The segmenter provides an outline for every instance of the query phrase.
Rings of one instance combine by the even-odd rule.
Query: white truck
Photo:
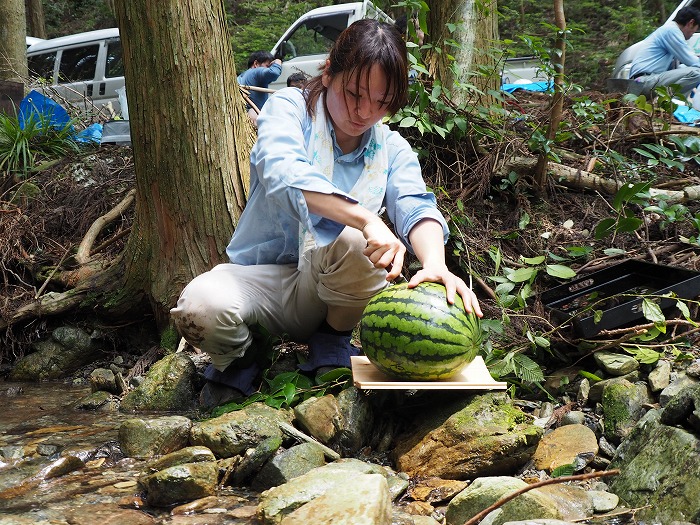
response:
[[[301,16],[285,32],[272,49],[273,56],[282,59],[282,72],[278,80],[269,85],[270,90],[286,87],[286,79],[293,73],[301,72],[310,77],[317,75],[322,67],[335,40],[341,31],[357,20],[370,18],[392,23],[392,19],[368,0],[328,6],[314,9]],[[504,65],[501,78],[503,83],[516,83],[545,80],[539,72],[537,60],[531,57],[508,58]]]

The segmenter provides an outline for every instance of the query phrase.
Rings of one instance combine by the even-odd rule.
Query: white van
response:
[[[39,90],[45,85],[55,92],[59,97],[87,110],[99,110],[110,103],[115,115],[120,113],[119,97],[116,90],[125,86],[122,50],[117,27],[39,41],[27,49],[28,65],[30,76],[38,81],[32,87]]]
[[[301,16],[285,32],[271,51],[272,55],[282,59],[282,72],[279,78],[268,86],[271,90],[286,87],[287,78],[292,74],[302,72],[309,77],[317,76],[320,72],[320,67],[324,64],[330,50],[339,34],[355,21],[367,18],[377,19],[389,23],[394,23],[390,17],[367,0],[360,2],[348,3],[317,8],[310,11]]]
[[[615,63],[612,75],[612,79],[629,79],[629,74],[631,63],[643,44],[644,43],[640,41],[625,49],[620,55]],[[675,17],[677,13],[681,8],[690,6],[700,8],[700,0],[682,0],[674,11],[670,16],[667,21],[672,21]],[[700,33],[696,32],[688,41],[689,46],[693,49],[696,54],[700,56]]]

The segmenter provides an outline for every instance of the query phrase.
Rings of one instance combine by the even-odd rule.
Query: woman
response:
[[[251,195],[226,252],[231,260],[194,279],[185,289],[172,313],[176,326],[189,343],[209,353],[213,362],[204,375],[209,381],[202,393],[203,405],[213,405],[254,390],[254,380],[259,371],[251,329],[256,324],[277,335],[308,343],[310,359],[299,368],[309,373],[350,364],[350,356],[359,353],[349,340],[368,300],[400,275],[407,247],[415,253],[423,268],[408,282],[411,288],[424,281],[443,282],[448,302],[454,303],[456,292],[463,298],[466,310],[482,315],[477,299],[465,282],[446,268],[444,245],[448,231],[444,218],[437,209],[434,195],[426,190],[417,158],[405,140],[381,123],[382,118],[397,111],[407,101],[407,51],[401,35],[393,26],[372,20],[361,20],[348,27],[337,39],[321,75],[310,80],[304,92],[296,88],[282,89],[269,99],[259,117],[258,139],[251,153]],[[379,218],[385,208],[396,234]]]

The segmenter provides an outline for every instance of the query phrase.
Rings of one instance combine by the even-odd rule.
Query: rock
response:
[[[149,471],[157,471],[164,470],[171,467],[188,463],[215,462],[216,458],[210,450],[205,447],[195,446],[190,446],[175,451],[158,458],[148,463],[147,467]]]
[[[293,511],[281,520],[281,525],[308,525],[312,523],[316,525],[391,525],[391,503],[385,478],[376,474],[366,474],[345,484],[341,483],[336,486],[336,490],[328,491]]]
[[[693,378],[700,378],[700,359],[697,359],[690,363],[686,369],[686,375]]]
[[[561,519],[573,521],[592,516],[593,514],[593,505],[587,491],[580,487],[574,485],[558,484],[553,484],[541,487],[537,490],[546,495],[550,500],[554,502],[560,514]]]
[[[294,408],[294,414],[300,426],[310,434],[321,442],[327,445],[333,441],[340,424],[340,410],[335,396],[329,394],[318,398],[312,397],[302,402]]]
[[[446,514],[446,525],[462,525],[469,519],[493,504],[503,497],[528,486],[526,482],[516,478],[501,476],[496,477],[482,477],[477,479],[468,487],[453,498],[449,503]],[[481,522],[491,525],[501,525],[508,521],[527,519],[532,517],[561,519],[561,515],[555,503],[537,489],[533,489],[518,496],[487,515]]]
[[[680,372],[676,378],[672,380],[668,387],[663,389],[659,396],[659,403],[661,407],[664,407],[670,400],[672,398],[684,389],[700,384],[700,380],[689,376],[684,372]]]
[[[610,469],[620,469],[620,474],[611,478],[608,488],[629,506],[640,508],[635,514],[635,520],[665,523],[669,523],[674,520],[693,521],[700,515],[700,464],[697,451],[700,450],[700,441],[697,436],[683,429],[664,425],[660,421],[660,410],[650,410],[637,424],[630,435],[618,448],[610,464]]]
[[[93,362],[102,355],[101,350],[94,344],[89,334],[77,328],[69,327],[59,327],[54,330],[50,339],[37,342],[32,345],[34,352],[17,361],[9,376],[9,381],[39,381],[63,378],[68,376],[80,368]]]
[[[628,436],[635,425],[644,414],[646,410],[645,405],[649,404],[652,400],[649,394],[645,383],[631,383],[623,378],[605,385],[602,400],[606,439],[612,442],[618,442]]]
[[[594,432],[584,425],[580,424],[573,424],[560,427],[544,435],[540,441],[532,458],[536,469],[545,470],[550,472],[558,467],[575,463],[577,457],[584,457],[588,459],[581,468],[591,460],[598,451],[598,443]]]
[[[117,388],[115,375],[111,370],[103,368],[98,368],[92,371],[89,378],[92,392],[105,391],[115,394],[120,393]]]
[[[590,490],[588,493],[593,509],[595,513],[605,513],[613,510],[619,505],[619,497],[616,495],[606,491],[594,490]]]
[[[124,421],[119,428],[119,439],[122,451],[128,457],[146,458],[170,453],[187,446],[189,439],[189,433],[193,423],[188,418],[181,416],[165,416],[151,419],[144,419],[134,418]]]
[[[432,517],[424,515],[418,515],[405,512],[399,509],[394,508],[392,515],[392,525],[440,525],[441,523]]]
[[[633,357],[629,355],[606,351],[598,351],[593,354],[594,359],[598,366],[602,368],[607,374],[615,376],[622,376],[631,373],[639,368],[639,362]]]
[[[139,482],[147,492],[147,502],[154,506],[166,506],[214,495],[217,487],[218,473],[218,468],[215,462],[200,462],[173,466],[165,469],[139,478]]]
[[[414,484],[408,492],[408,496],[415,500],[431,503],[438,503],[450,499],[455,495],[465,489],[468,485],[466,482],[454,480],[446,480],[439,478],[434,477],[420,480]]]
[[[257,490],[262,490],[283,484],[297,477],[325,464],[324,453],[322,449],[317,445],[313,443],[303,443],[277,453],[271,460],[266,463],[253,480],[252,487]]]
[[[74,409],[85,410],[117,411],[119,408],[119,399],[106,391],[96,391],[86,397],[79,400],[73,404]]]
[[[476,395],[443,407],[432,406],[429,412],[416,413],[414,417],[415,430],[399,439],[394,453],[395,463],[398,469],[412,476],[435,476],[447,479],[472,479],[476,477],[513,472],[528,461],[534,452],[542,434],[542,429],[532,424],[532,418],[513,406],[505,393],[490,393],[482,395]]]
[[[263,524],[274,524],[281,523],[284,517],[318,497],[328,493],[332,494],[347,492],[351,495],[366,483],[370,478],[376,489],[378,473],[385,478],[387,473],[381,467],[356,460],[340,460],[316,469],[294,479],[286,484],[266,490],[261,494],[258,510],[258,517]],[[382,487],[387,487],[377,494],[383,501],[385,496],[391,502],[391,497],[385,480]],[[360,499],[354,498],[354,505],[361,508],[365,503]],[[314,519],[305,523],[318,523]]]
[[[668,402],[661,412],[660,420],[663,424],[672,426],[679,425],[696,432],[700,432],[700,384],[683,389],[672,398]]]
[[[671,368],[670,362],[666,360],[659,360],[653,370],[649,374],[647,380],[649,387],[652,392],[658,392],[669,386],[670,382]]]
[[[572,410],[563,415],[561,421],[560,426],[573,425],[583,425],[585,421],[585,416],[584,412],[580,411],[576,411]]]
[[[143,382],[135,389],[127,394],[122,400],[121,411],[181,411],[190,409],[194,407],[195,393],[195,380],[196,370],[194,364],[188,356],[181,352],[166,356],[154,364],[148,372]]]
[[[59,477],[84,467],[85,463],[78,457],[71,455],[66,455],[52,462],[41,470],[37,476],[37,479],[46,480]]]
[[[358,389],[352,387],[342,390],[337,396],[327,395],[320,398],[310,398],[297,406],[294,410],[295,416],[301,427],[318,440],[345,456],[351,456],[355,454],[364,446],[368,444],[372,434],[373,422],[373,414],[371,405],[367,397]]]
[[[253,449],[268,438],[275,438],[280,444],[282,440],[282,433],[279,426],[279,422],[291,423],[293,417],[291,411],[274,409],[262,403],[254,403],[238,411],[227,413],[219,417],[195,423],[192,427],[190,434],[190,444],[208,447],[218,457],[226,458],[243,454],[249,449]]]
[[[590,382],[587,378],[583,378],[580,383],[576,398],[579,405],[584,407],[588,403],[588,399],[590,394]]]
[[[262,466],[272,457],[282,444],[282,435],[277,436],[272,436],[264,439],[253,448],[248,449],[244,455],[241,462],[237,466],[232,478],[233,485],[242,485],[257,472],[259,472]]]
[[[622,376],[599,381],[592,385],[589,394],[589,401],[594,403],[599,402],[602,400],[603,391],[607,385],[624,379],[632,383],[637,383],[640,379],[639,372],[635,370],[629,374]]]

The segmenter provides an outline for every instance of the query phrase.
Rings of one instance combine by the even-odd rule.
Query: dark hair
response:
[[[256,51],[251,54],[248,59],[248,68],[252,67],[256,61],[260,63],[271,61],[275,58],[273,56],[270,52],[264,51]]]
[[[305,84],[307,80],[307,75],[302,72],[297,72],[289,75],[286,82],[288,87],[292,86],[297,83]]]
[[[677,23],[682,26],[693,20],[700,26],[700,9],[695,7],[689,6],[681,9],[677,12],[676,16],[673,21]]]
[[[341,74],[345,82],[354,72],[358,72],[356,80],[358,90],[361,75],[368,77],[372,66],[379,65],[388,80],[384,96],[393,93],[388,103],[388,113],[393,114],[407,103],[408,77],[408,62],[406,45],[399,31],[392,25],[372,19],[363,19],[353,23],[339,35],[329,54],[329,64],[327,70],[331,77]],[[322,74],[310,79],[307,85],[307,97],[306,104],[309,114],[314,115],[317,98],[326,91],[322,81]]]

